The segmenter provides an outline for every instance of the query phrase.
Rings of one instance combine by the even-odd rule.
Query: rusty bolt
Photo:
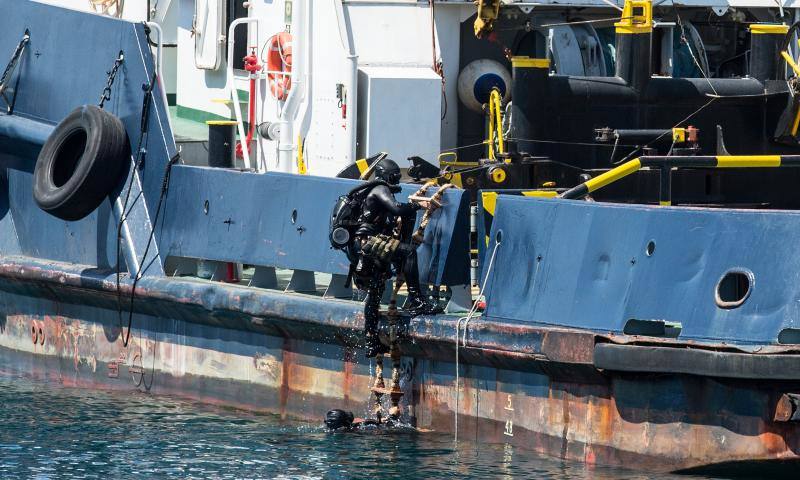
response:
[[[775,408],[774,421],[779,422],[783,422],[796,421],[800,420],[800,412],[798,412],[798,405],[800,405],[800,395],[796,394],[783,394],[779,399]]]
[[[698,141],[699,133],[699,129],[696,129],[698,128],[692,126],[688,126],[686,129],[686,136],[687,142],[692,143],[697,143]]]

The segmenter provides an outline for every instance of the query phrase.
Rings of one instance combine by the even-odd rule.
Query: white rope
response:
[[[495,258],[500,241],[496,240],[487,267],[486,275],[478,295],[466,317],[459,318],[456,325],[456,333],[455,337],[456,343],[456,356],[455,360],[456,368],[456,396],[454,426],[454,442],[458,442],[458,420],[460,396],[460,373],[459,350],[459,337],[461,322],[464,321],[463,332],[463,346],[467,349],[466,342],[467,328],[470,321],[474,316],[477,310],[480,301],[484,294],[484,291],[493,268]]]
[[[603,2],[616,9],[620,11],[620,12],[624,11],[622,7],[619,6],[615,3],[610,0],[602,0]]]

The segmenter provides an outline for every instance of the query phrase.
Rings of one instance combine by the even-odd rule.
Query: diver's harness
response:
[[[363,255],[373,261],[378,267],[383,269],[387,268],[391,265],[391,261],[400,246],[400,240],[391,236],[383,234],[379,234],[368,237],[361,247]]]

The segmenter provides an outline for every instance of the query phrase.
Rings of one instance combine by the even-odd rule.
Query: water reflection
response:
[[[76,390],[7,375],[0,378],[0,476],[4,478],[244,478],[348,479],[353,478],[451,478],[482,479],[497,478],[586,479],[686,479],[675,475],[654,475],[559,461],[506,445],[492,445],[461,442],[456,446],[449,435],[433,433],[369,433],[327,434],[320,426],[201,404],[170,397],[133,393]]]

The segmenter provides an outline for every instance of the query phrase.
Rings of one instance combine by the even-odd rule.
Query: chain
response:
[[[118,71],[120,67],[124,60],[124,54],[121,50],[117,59],[116,59],[112,68],[110,71],[106,72],[108,76],[106,85],[102,92],[98,106],[102,109],[104,106],[104,102],[111,99],[111,89]]]
[[[7,104],[6,111],[7,114],[12,114],[16,98],[17,89],[21,75],[20,73],[17,77],[16,85],[13,90],[13,96],[11,100],[9,100],[5,93],[8,87],[13,73],[30,40],[30,32],[26,29],[22,39],[19,43],[11,59],[7,65],[0,79],[0,98]]]

